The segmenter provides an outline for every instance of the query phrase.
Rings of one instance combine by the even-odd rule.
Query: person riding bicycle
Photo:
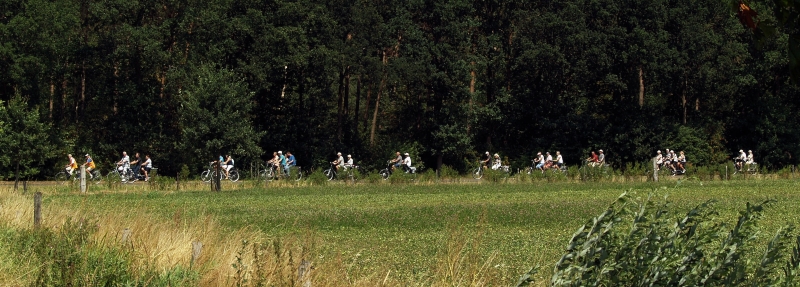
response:
[[[82,165],[85,166],[86,166],[86,173],[90,175],[90,178],[93,178],[93,176],[91,172],[92,169],[93,171],[96,167],[96,166],[89,154],[86,154],[85,156],[86,158],[86,162]]]
[[[495,153],[494,156],[493,162],[491,168],[492,170],[496,170],[500,168],[502,165],[502,161],[498,153]]]
[[[288,150],[286,154],[286,158],[285,173],[288,175],[290,171],[290,168],[296,166],[296,160],[293,154],[289,151]]]
[[[396,156],[394,159],[390,160],[390,165],[392,170],[401,166],[402,164],[403,158],[400,152],[398,151],[396,152]]]
[[[483,158],[480,160],[480,164],[483,169],[486,169],[489,165],[490,162],[492,158],[490,152],[488,151],[486,151]]]
[[[122,158],[116,163],[118,171],[122,174],[127,174],[130,170],[131,172],[130,165],[130,158],[124,150],[122,153]]]
[[[548,169],[552,167],[553,163],[553,159],[552,155],[548,152],[546,152],[545,163],[545,164],[543,167],[543,169]]]
[[[677,159],[676,166],[677,166],[676,170],[680,170],[680,171],[685,173],[686,159],[684,151],[680,151],[678,157],[677,155]]]
[[[65,166],[65,169],[70,176],[72,175],[72,172],[78,168],[76,161],[71,154],[68,154],[69,163]]]
[[[348,169],[353,168],[354,164],[354,159],[353,161],[352,155],[348,154],[347,157],[347,159],[344,164],[345,169]]]
[[[334,165],[337,171],[344,167],[344,159],[342,156],[341,152],[337,152],[337,156],[338,158],[330,164]]]
[[[145,154],[145,161],[140,164],[140,172],[144,172],[144,180],[147,181],[149,180],[149,173],[152,168],[152,161],[149,154]]]
[[[660,168],[663,163],[663,158],[662,154],[660,150],[657,150],[657,154],[655,158],[656,168],[657,171],[661,169]]]
[[[599,166],[603,166],[604,165],[606,161],[605,162],[605,157],[604,153],[602,149],[597,150],[599,151],[598,160],[597,162]]]
[[[132,170],[136,176],[137,178],[140,174],[141,166],[144,161],[142,159],[139,153],[137,152],[136,152],[134,157],[130,164]]]
[[[405,172],[407,173],[412,171],[411,165],[412,163],[409,153],[404,153],[405,157],[403,160],[403,165],[402,165]]]
[[[560,151],[556,151],[556,165],[557,165],[559,169],[563,168],[564,163],[562,155],[561,156]]]
[[[228,154],[223,162],[221,162],[221,167],[223,168],[225,175],[226,179],[230,178],[229,177],[229,172],[234,166],[234,161],[231,156],[231,155]]]
[[[747,160],[747,156],[744,152],[743,150],[739,150],[739,156],[735,158],[734,157],[735,166],[737,170],[741,170],[744,162]]]
[[[745,163],[746,165],[750,165],[755,164],[754,158],[752,150],[748,150],[748,154],[746,158]]]
[[[546,164],[545,159],[541,152],[538,152],[537,155],[536,162],[537,164],[535,168],[538,169],[543,169],[544,165]]]
[[[587,165],[588,165],[593,167],[598,165],[599,159],[598,155],[594,152],[596,151],[592,151],[590,157],[586,159]]]

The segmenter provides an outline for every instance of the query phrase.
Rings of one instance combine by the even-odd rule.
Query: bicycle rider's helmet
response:
[[[85,157],[89,157],[89,156],[88,152],[85,156]]]
[[[495,152],[494,157],[499,157],[499,155],[500,154],[496,153]]]
[[[353,157],[349,154],[346,156],[349,158]]]

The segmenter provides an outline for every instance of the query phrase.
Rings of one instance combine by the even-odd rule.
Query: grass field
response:
[[[716,199],[720,220],[733,225],[737,214],[747,203],[776,198],[777,203],[768,209],[761,223],[763,239],[767,240],[780,226],[799,223],[800,182],[793,180],[745,180],[702,182],[690,180],[655,183],[526,183],[380,184],[252,187],[215,193],[207,191],[149,191],[143,188],[110,191],[96,190],[88,194],[44,189],[45,225],[59,226],[65,218],[95,218],[100,229],[94,240],[115,244],[124,228],[130,229],[140,265],[158,266],[162,270],[189,265],[192,241],[204,242],[203,254],[196,268],[202,285],[235,285],[244,278],[253,285],[259,265],[258,252],[272,250],[274,269],[285,268],[281,276],[293,276],[303,259],[314,265],[313,285],[403,286],[512,285],[520,275],[536,264],[543,266],[538,282],[543,283],[575,230],[603,210],[623,192],[633,193],[636,197],[667,196],[677,214],[709,199]],[[32,197],[8,191],[3,193],[0,212],[7,227],[16,230],[30,228]],[[0,278],[7,283],[30,281],[25,268],[3,265],[0,269],[14,275]],[[0,247],[0,257],[17,255]]]

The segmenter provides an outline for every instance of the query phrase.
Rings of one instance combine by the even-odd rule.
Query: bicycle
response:
[[[54,176],[56,182],[61,185],[66,184],[70,179],[73,183],[80,179],[80,174],[79,176],[80,171],[78,170],[73,171],[74,174],[71,174],[65,169],[55,174],[57,175]],[[98,184],[103,178],[101,174],[98,170],[93,170],[89,172],[90,177],[86,178],[93,183]]]
[[[353,166],[349,168],[347,167],[343,167],[343,171],[346,179],[351,180],[352,180],[354,183],[357,179],[355,171],[359,169],[359,167],[357,166]],[[336,169],[336,165],[331,162],[329,168],[323,171],[323,174],[327,177],[329,181],[334,179],[335,178],[339,179],[338,178],[338,174],[339,174]]]
[[[484,173],[484,167],[479,160],[478,165],[478,167],[477,167],[471,171],[471,176],[472,174],[473,179],[480,179],[483,177]]]
[[[262,165],[260,166],[259,173],[259,179],[266,181],[271,181],[274,179],[278,179],[283,178],[287,179],[294,178],[295,181],[299,181],[302,180],[303,174],[301,167],[297,166],[290,166],[288,174],[285,169],[281,169],[281,172],[277,172],[278,168],[274,165],[270,164],[270,168],[266,168]],[[292,175],[293,171],[296,167],[297,171],[295,175]]]
[[[206,183],[210,182],[214,178],[218,176],[216,170],[214,166],[214,162],[211,162],[208,167],[208,169],[201,173],[201,180]],[[229,176],[226,178],[232,182],[237,182],[240,176],[237,168],[234,165],[228,172]]]
[[[128,183],[137,180],[137,178],[133,171],[129,166],[126,166],[120,171],[119,167],[113,168],[105,177],[111,182],[115,182]]]
[[[747,162],[739,161],[741,162],[737,165],[735,162],[734,166],[735,170],[733,174],[742,173],[746,173],[752,175],[756,175],[758,172],[758,164],[754,162],[750,163],[745,163]]]
[[[388,180],[388,179],[394,172],[392,168],[393,167],[393,163],[391,160],[387,161],[387,167],[379,171],[379,174],[383,180]],[[416,168],[414,167],[409,167],[409,170],[405,171],[405,174],[410,174],[413,180],[416,176]]]

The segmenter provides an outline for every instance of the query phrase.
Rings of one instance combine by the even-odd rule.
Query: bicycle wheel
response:
[[[265,171],[265,176],[267,181],[272,181],[274,178],[275,180],[275,172],[273,168],[267,168]]]
[[[211,170],[205,170],[201,175],[201,180],[206,183],[210,182],[212,178],[212,174]]]
[[[121,182],[121,177],[119,173],[115,170],[110,172],[106,175],[106,179],[110,182]]]
[[[68,173],[63,171],[61,172],[60,172],[55,175],[55,179],[56,183],[62,185],[66,184],[68,179],[69,179]]]
[[[387,180],[391,174],[388,169],[384,169],[380,171],[379,172],[379,173],[383,180]]]
[[[95,170],[91,172],[92,175],[91,180],[93,183],[98,184],[102,181],[102,175],[99,171]]]
[[[483,174],[483,171],[481,167],[478,167],[474,169],[471,174],[474,179],[481,179]]]
[[[332,181],[335,176],[335,172],[330,169],[326,169],[323,173],[328,179],[330,181],[331,179]]]
[[[234,169],[233,168],[230,172],[229,170],[229,179],[231,182],[235,182],[239,180],[239,175],[238,170]]]
[[[296,173],[295,177],[295,181],[299,181],[302,180],[303,174],[301,168],[298,167]]]

